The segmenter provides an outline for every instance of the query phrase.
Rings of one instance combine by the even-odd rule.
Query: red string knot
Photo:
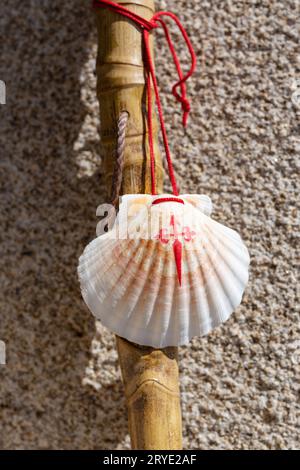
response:
[[[188,116],[190,112],[191,108],[190,102],[185,98],[183,98],[181,102],[182,106],[183,113],[182,122],[184,127],[186,127],[187,123]]]
[[[185,113],[189,113],[191,109],[190,102],[186,99],[182,99],[182,108]]]
[[[144,26],[144,29],[147,29],[148,33],[149,32],[154,29],[158,27],[159,26],[158,23],[156,23],[154,19],[150,19],[147,26]]]

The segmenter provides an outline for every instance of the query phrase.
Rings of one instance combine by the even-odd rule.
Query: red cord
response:
[[[152,205],[155,205],[166,202],[174,202],[184,204],[184,200],[180,198],[174,197],[160,197],[162,198],[155,199],[152,203]]]
[[[162,11],[155,13],[149,21],[134,13],[121,5],[108,0],[93,0],[93,4],[94,8],[107,8],[129,19],[139,26],[143,34],[143,38],[145,50],[145,68],[147,76],[146,84],[147,88],[147,111],[148,131],[150,155],[151,177],[152,194],[156,195],[155,161],[153,137],[152,112],[151,81],[152,81],[162,134],[168,166],[169,174],[174,196],[178,196],[178,192],[165,125],[157,81],[155,73],[153,60],[151,54],[149,39],[149,32],[161,25],[164,31],[166,39],[176,67],[179,79],[172,88],[172,93],[176,100],[181,103],[183,114],[183,126],[186,127],[188,115],[190,111],[190,104],[186,95],[186,87],[185,83],[195,70],[196,62],[196,56],[191,43],[185,30],[177,16],[170,12],[166,11]],[[179,60],[166,23],[162,18],[164,16],[171,18],[177,25],[187,45],[191,58],[191,65],[189,70],[184,76],[181,68]],[[180,93],[176,90],[180,87]]]

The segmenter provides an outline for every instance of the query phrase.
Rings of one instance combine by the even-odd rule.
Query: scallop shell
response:
[[[80,258],[78,269],[83,298],[91,311],[103,324],[117,334],[133,342],[158,348],[181,345],[189,342],[192,337],[204,335],[228,319],[231,313],[239,304],[248,279],[249,254],[238,233],[209,218],[212,208],[210,199],[204,195],[184,195],[173,201],[154,203],[157,199],[161,200],[171,196],[127,195],[121,198],[120,209],[112,230],[99,236],[88,245]]]

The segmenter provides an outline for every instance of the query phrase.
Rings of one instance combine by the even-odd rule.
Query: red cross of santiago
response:
[[[195,231],[191,230],[189,226],[184,226],[182,230],[182,232],[179,232],[176,227],[176,223],[174,219],[174,216],[172,214],[170,221],[170,230],[167,229],[169,228],[164,228],[160,229],[158,234],[153,238],[160,240],[160,242],[164,244],[168,244],[169,241],[173,239],[175,240],[179,238],[180,237],[182,237],[184,241],[189,242],[195,237],[196,233]]]
[[[165,228],[160,229],[159,234],[154,237],[162,242],[160,243],[167,244],[173,238],[173,250],[176,266],[179,284],[181,285],[182,277],[182,244],[179,239],[180,235],[185,241],[189,242],[196,236],[196,232],[192,230],[188,226],[184,226],[182,232],[178,232],[176,226],[174,215],[172,215],[170,219],[170,231]]]

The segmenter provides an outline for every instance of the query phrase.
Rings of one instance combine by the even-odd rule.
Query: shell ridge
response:
[[[248,251],[239,235],[238,238],[234,240],[225,236],[221,237],[219,232],[217,235],[207,223],[203,228],[207,235],[211,238],[213,237],[217,239],[220,244],[238,261],[248,267],[249,262],[249,258]],[[241,259],[238,253],[238,250],[243,251],[245,256],[245,261]],[[235,249],[238,245],[239,250]],[[234,244],[231,243],[233,240]],[[219,252],[221,256],[221,252],[219,251]]]
[[[160,327],[161,330],[164,317],[164,316],[161,311],[158,311],[158,305],[160,296],[162,293],[163,287],[163,282],[165,278],[164,274],[165,274],[163,269],[160,275],[159,284],[156,298],[154,299],[154,303],[152,307],[152,312],[153,312],[146,326],[148,328],[153,332],[157,331]],[[163,264],[165,261],[167,257],[168,259],[168,251],[164,250],[163,260]],[[160,313],[161,317],[159,319],[159,315]]]
[[[104,274],[110,270],[114,263],[113,258],[109,256],[103,257],[102,253],[106,251],[101,245],[100,243],[99,243],[96,250],[92,253],[88,250],[83,253],[79,259],[79,268],[80,270],[85,268],[83,261],[83,259],[85,263],[89,263],[89,265],[90,273],[93,274],[93,269],[97,270],[99,266],[98,267],[99,261],[105,262],[103,261],[108,260],[109,264],[104,268],[103,273]],[[114,248],[115,243],[112,239],[111,241],[111,246],[109,246],[109,251],[111,252]]]
[[[113,232],[111,231],[106,234],[100,235],[87,245],[84,251],[79,259],[79,266],[82,259],[88,261],[91,259],[97,264],[100,256],[102,260],[106,252],[107,254],[106,258],[111,264],[107,268],[108,271],[113,263],[113,259],[111,257],[107,252],[113,250],[115,246],[119,240],[115,238],[112,238]],[[92,268],[93,263],[91,263]]]
[[[84,298],[87,304],[92,305],[91,309],[93,314],[97,317],[97,316],[104,317],[100,312],[100,308],[102,307],[101,311],[105,311],[103,307],[105,298],[109,297],[110,290],[108,290],[107,286],[103,284],[103,277],[95,276],[92,277],[93,283],[89,276],[89,267],[83,259],[84,266],[83,267],[85,274],[84,276],[82,272],[80,281],[81,287],[84,283],[84,291],[85,293]],[[113,281],[114,278],[110,277],[110,283],[113,289],[116,284]],[[88,290],[85,286],[85,281],[87,279],[91,280],[88,284],[89,288]],[[99,301],[99,307],[96,306],[97,298]],[[127,258],[127,263],[131,260]],[[106,321],[103,321],[103,324],[106,324]],[[122,274],[120,271],[119,278]],[[103,295],[99,294],[103,291]]]
[[[113,273],[111,268],[116,267],[116,260],[114,256],[109,256],[109,268],[105,269],[103,268],[103,264],[105,264],[101,251],[94,263],[89,264],[89,259],[84,259],[84,270],[89,279],[92,281],[96,290],[106,287],[108,291],[106,295],[109,295],[111,291],[110,286],[114,287],[122,275],[121,269],[118,274]],[[126,269],[127,264],[130,262],[130,258],[124,256],[118,259],[118,265],[121,265],[123,269]],[[110,276],[108,277],[105,275],[110,271]],[[134,249],[138,247],[138,244],[132,248]],[[106,283],[102,283],[104,279],[106,279]]]
[[[173,346],[177,344],[175,337],[174,339],[176,328],[176,320],[175,322],[171,321],[173,314],[174,316],[174,311],[176,307],[177,302],[176,291],[177,284],[177,280],[176,276],[172,276],[172,300],[169,317],[168,327],[166,328],[164,336],[161,338],[160,345],[161,347],[165,345],[165,344],[169,344]]]
[[[121,316],[121,311],[115,308],[109,309],[105,301],[106,295],[102,298],[99,292],[91,282],[89,285],[89,290],[82,292],[85,301],[90,308],[95,317],[101,319],[103,325],[113,330],[118,335],[122,336],[122,330],[121,325],[118,325],[118,317]],[[97,300],[101,302],[97,306]],[[103,313],[109,312],[104,316]],[[100,306],[103,307],[100,312]],[[113,314],[117,311],[117,315]],[[130,259],[127,261],[130,262]]]
[[[153,301],[155,301],[155,297],[157,294],[160,283],[156,283],[152,284],[150,292],[148,288],[147,296],[143,297],[142,295],[143,289],[147,281],[147,277],[139,290],[139,295],[136,295],[136,300],[133,306],[131,304],[130,310],[128,313],[127,318],[122,319],[122,323],[124,330],[124,334],[128,334],[128,330],[133,330],[132,323],[136,329],[137,325],[141,325],[139,329],[142,329],[149,334],[151,331],[148,326],[149,321],[153,313]],[[157,259],[153,256],[150,269],[154,270],[153,274],[154,278],[159,268],[159,263]],[[153,245],[154,245],[153,250],[157,242],[154,242]]]
[[[212,213],[212,204],[211,200],[208,196],[203,194],[199,195],[195,194],[186,194],[188,195],[183,195],[182,198],[190,205],[195,209],[208,216]]]
[[[132,256],[138,251],[142,251],[142,247],[140,247],[138,242],[134,243],[131,239],[131,243],[135,246],[134,247],[133,255],[130,257],[123,256],[126,261],[126,263],[123,269],[119,271],[118,275],[114,279],[111,289],[107,293],[106,297],[112,299],[111,303],[111,307],[118,312],[116,316],[115,314],[115,318],[122,315],[122,309],[118,307],[120,301],[123,297],[127,287],[134,278],[135,275],[138,270],[142,260],[138,263],[133,265],[134,267],[130,272],[130,276],[127,277],[126,283],[118,282],[123,278],[124,280],[124,271],[128,275],[129,272],[128,267],[129,264],[132,263]]]
[[[133,313],[135,310],[138,303],[143,301],[143,300],[141,295],[145,286],[147,281],[147,277],[138,276],[140,277],[130,284],[131,291],[128,292],[128,297],[134,297],[135,292],[135,300],[133,300],[127,310],[126,316],[123,315],[119,304],[116,305],[116,309],[118,312],[118,317],[121,317],[120,322],[120,330],[122,330],[124,335],[129,326],[129,322],[130,324],[133,320]],[[152,249],[149,255],[153,253],[155,245],[153,242],[150,245]],[[153,264],[155,260],[153,256],[150,263]],[[139,264],[138,267],[139,268],[143,261],[142,258]],[[138,315],[140,312],[138,309]]]
[[[138,263],[132,263],[132,258],[138,254],[144,251],[145,247],[141,246],[137,240],[136,244],[136,248],[132,254],[127,257],[127,262],[124,270],[127,277],[126,283],[123,283],[122,290],[119,285],[118,282],[114,284],[113,288],[110,293],[112,297],[114,293],[114,306],[117,306],[118,302],[123,298],[126,289],[130,288],[132,283],[136,281],[135,276],[139,269],[143,261],[142,256]],[[120,274],[117,280],[118,281],[124,276],[124,272],[120,272]],[[133,265],[133,269],[128,269],[128,265]]]
[[[110,309],[113,308],[115,313],[114,316],[116,320],[125,318],[124,317],[123,309],[119,308],[119,301],[128,302],[128,296],[125,295],[128,291],[133,282],[136,280],[135,276],[139,269],[143,261],[141,256],[139,263],[134,263],[133,268],[130,272],[130,276],[127,277],[126,282],[115,282],[107,297],[110,301]],[[126,279],[126,270],[122,269],[119,273],[118,281],[125,277]],[[136,255],[139,251],[143,251],[144,248],[137,243],[135,253]],[[132,261],[132,257],[128,257],[127,259],[126,268]],[[128,313],[128,317],[130,316]],[[128,268],[127,273],[128,275]],[[121,324],[120,329],[121,331]]]
[[[212,236],[206,238],[206,246],[210,246],[211,249],[206,249],[206,255],[214,272],[214,280],[218,282],[219,287],[218,292],[222,299],[217,297],[217,295],[211,296],[216,313],[221,321],[224,321],[224,318],[228,317],[240,302],[245,286],[245,279],[241,280],[237,274],[237,270],[241,276],[243,269],[238,267],[237,263],[233,266],[232,261],[231,264],[225,255],[226,251],[221,251],[216,244],[212,243]],[[223,262],[223,267],[219,263],[217,266],[212,258],[211,254],[211,250],[216,251]],[[212,277],[208,282],[208,289],[211,290],[211,283]],[[236,259],[240,262],[240,258],[236,255]],[[233,282],[229,287],[229,281]],[[223,273],[219,271],[223,269]]]
[[[193,274],[190,270],[188,273],[188,282],[191,287],[190,291],[189,302],[189,317],[190,315],[189,323],[188,338],[191,339],[194,335],[195,337],[195,333],[198,329],[199,315],[198,317],[197,311],[197,307],[200,303],[199,295],[199,291],[198,290],[193,287],[195,287],[195,283],[193,279]],[[186,258],[190,260],[191,256],[190,250],[185,250],[185,254]],[[193,294],[197,297],[193,300]]]
[[[207,256],[210,261],[215,275],[214,279],[217,280],[219,288],[219,296],[222,296],[222,298],[218,298],[219,303],[218,304],[218,313],[220,320],[228,316],[233,311],[237,304],[233,299],[233,295],[230,292],[227,284],[228,280],[228,273],[226,273],[222,276],[219,271],[221,265],[215,266],[215,265],[212,259],[209,251],[207,251]],[[237,291],[233,283],[231,287],[232,290]],[[227,266],[233,275],[234,273],[231,268],[227,265]],[[220,304],[223,305],[223,312],[221,309]],[[238,292],[238,297],[240,296],[240,292]]]
[[[206,325],[207,323],[208,331],[212,330],[212,325],[214,314],[211,313],[209,296],[208,293],[208,279],[207,272],[205,275],[205,271],[203,268],[203,264],[204,258],[199,251],[196,250],[196,255],[198,258],[199,262],[199,266],[203,281],[203,284],[202,289],[199,290],[203,292],[203,295],[202,297],[205,302],[206,307],[207,307],[205,311],[207,315],[207,319],[205,320],[200,311],[201,322],[200,321],[199,328],[201,332],[201,324],[204,320]],[[200,306],[199,305],[201,311],[201,304]]]
[[[172,315],[172,306],[174,301],[174,297],[177,284],[177,277],[173,275],[175,271],[173,266],[174,261],[172,256],[168,256],[168,263],[166,269],[166,278],[170,279],[170,282],[166,282],[166,284],[164,287],[164,292],[167,299],[169,299],[167,303],[164,303],[164,319],[161,331],[160,340],[156,347],[164,347],[164,344],[168,343],[169,344],[174,345],[172,338],[167,341],[167,337],[171,337],[175,334],[172,331],[172,325],[171,321]]]
[[[226,264],[233,274],[237,282],[242,286],[243,286],[245,282],[244,275],[241,279],[241,276],[245,271],[247,275],[249,264],[249,256],[248,251],[240,237],[239,243],[232,244],[230,241],[225,242],[224,239],[217,238],[220,246],[216,244],[212,244],[212,240],[213,233],[208,227],[208,231],[209,235],[208,238],[208,242],[219,255]]]

